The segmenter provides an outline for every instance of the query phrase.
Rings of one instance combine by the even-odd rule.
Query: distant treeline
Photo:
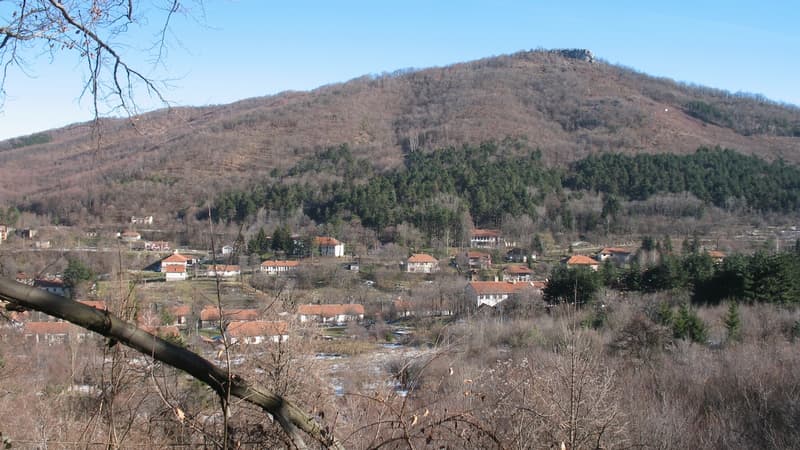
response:
[[[546,168],[541,161],[541,154],[537,150],[522,158],[506,159],[500,157],[497,144],[488,143],[475,147],[451,148],[429,153],[415,152],[406,156],[404,169],[378,174],[363,160],[356,160],[346,146],[327,150],[289,170],[286,174],[288,178],[325,171],[338,176],[343,180],[316,186],[309,184],[272,183],[260,186],[248,192],[236,191],[222,196],[210,212],[215,220],[243,221],[262,208],[285,214],[299,207],[310,217],[321,224],[354,215],[366,226],[380,230],[386,226],[408,222],[432,234],[456,236],[460,232],[463,219],[467,211],[476,223],[495,223],[505,214],[536,216],[535,207],[541,203],[546,193],[560,190],[563,174],[559,171]]]
[[[770,303],[788,305],[800,305],[800,240],[792,250],[776,253],[759,251],[751,255],[732,254],[717,263],[709,254],[701,250],[696,242],[680,256],[664,249],[650,250],[659,254],[658,263],[641,266],[634,262],[625,268],[619,268],[610,262],[602,263],[598,271],[587,269],[568,269],[564,266],[558,266],[554,269],[544,294],[549,303],[577,300],[581,303],[588,303],[602,285],[619,291],[654,292],[673,290],[684,290],[690,293],[692,304],[717,305],[728,299],[746,303]]]
[[[800,169],[780,161],[770,163],[754,156],[747,156],[728,149],[713,148],[700,148],[692,155],[660,154],[642,154],[633,156],[609,153],[588,157],[573,164],[564,182],[564,186],[576,190],[590,190],[619,195],[632,200],[644,200],[657,193],[674,193],[689,192],[703,201],[724,208],[736,204],[760,211],[790,212],[800,209]]]
[[[366,160],[355,158],[347,146],[332,148],[318,153],[282,174],[273,171],[273,181],[257,186],[250,190],[230,192],[221,196],[210,212],[216,221],[241,222],[249,220],[261,207],[285,215],[301,207],[305,214],[320,224],[357,216],[365,226],[379,230],[387,226],[405,222],[413,224],[430,235],[449,233],[454,239],[461,231],[466,212],[477,225],[496,225],[504,214],[537,216],[537,209],[549,193],[564,199],[565,188],[575,191],[593,191],[630,200],[645,200],[656,194],[689,192],[702,201],[723,208],[745,208],[756,211],[790,212],[800,210],[800,169],[780,161],[770,162],[727,149],[701,148],[691,155],[653,154],[628,155],[609,153],[588,157],[571,165],[567,171],[545,167],[538,149],[522,157],[509,157],[498,144],[488,143],[474,147],[450,148],[432,152],[413,152],[406,155],[404,168],[378,174]],[[338,181],[322,183],[298,183],[298,179],[316,178],[320,173]]]

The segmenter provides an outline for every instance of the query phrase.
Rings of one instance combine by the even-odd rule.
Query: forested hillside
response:
[[[645,201],[656,195],[689,193],[701,203],[728,210],[786,213],[800,212],[800,168],[779,161],[769,162],[753,156],[745,156],[728,149],[702,148],[689,155],[630,155],[610,153],[584,158],[563,169],[544,165],[539,150],[527,152],[524,157],[508,156],[519,143],[507,142],[502,144],[488,143],[475,147],[450,148],[431,152],[418,151],[407,155],[403,168],[377,173],[366,160],[358,158],[345,146],[325,150],[282,173],[275,172],[269,181],[221,194],[211,210],[212,217],[219,222],[250,223],[260,209],[285,218],[298,209],[317,223],[329,223],[355,219],[379,233],[387,227],[403,223],[413,224],[430,238],[447,237],[454,244],[462,241],[473,225],[499,227],[505,217],[549,218],[556,226],[553,231],[563,228],[586,232],[600,227],[605,218],[618,213],[620,200]],[[569,199],[600,192],[605,198],[602,209],[592,217],[581,216],[571,209]],[[208,212],[202,211],[199,218],[205,218]]]
[[[141,213],[168,215],[206,203],[221,192],[240,190],[275,173],[283,173],[325,149],[347,144],[354,158],[368,160],[369,169],[353,175],[384,174],[408,165],[408,154],[512,140],[525,143],[503,155],[527,161],[527,152],[538,149],[542,165],[563,169],[570,163],[598,153],[643,154],[690,154],[700,147],[723,147],[770,161],[782,159],[791,164],[799,162],[800,109],[775,103],[755,95],[737,94],[660,79],[599,61],[590,62],[544,51],[525,51],[444,67],[371,75],[305,92],[291,92],[224,105],[155,112],[127,120],[106,120],[98,127],[82,123],[0,143],[0,201],[30,207],[69,222],[106,216],[110,208],[124,207],[118,214]],[[329,180],[310,178],[321,186]],[[477,211],[481,220],[491,211]]]

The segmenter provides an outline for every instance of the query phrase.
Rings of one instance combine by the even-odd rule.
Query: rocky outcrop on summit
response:
[[[592,52],[586,49],[555,49],[548,52],[550,53],[559,55],[566,58],[575,59],[585,61],[590,63],[594,63],[594,58]]]

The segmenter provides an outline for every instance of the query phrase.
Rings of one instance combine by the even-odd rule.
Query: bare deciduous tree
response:
[[[5,95],[6,82],[9,70],[28,71],[32,62],[39,57],[54,59],[61,54],[71,54],[85,65],[85,78],[82,95],[91,95],[94,114],[98,118],[103,107],[128,113],[137,113],[137,100],[146,94],[162,103],[166,102],[156,81],[141,68],[130,62],[133,58],[120,52],[122,47],[131,52],[130,39],[126,40],[136,28],[144,30],[151,24],[160,24],[153,44],[141,50],[159,63],[166,48],[166,35],[172,19],[176,14],[184,14],[190,10],[177,0],[4,0],[0,21],[0,106]]]
[[[110,339],[110,345],[121,343],[168,365],[182,370],[210,387],[223,399],[229,396],[240,398],[259,407],[276,419],[296,447],[306,448],[302,431],[324,445],[332,447],[340,447],[339,442],[311,416],[283,397],[258,385],[254,385],[184,348],[150,334],[108,312],[65,299],[41,290],[5,279],[0,279],[0,299],[8,302],[15,307],[37,310],[96,332]]]

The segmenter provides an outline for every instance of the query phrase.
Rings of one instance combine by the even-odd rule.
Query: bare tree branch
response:
[[[219,396],[224,397],[227,393],[260,407],[276,419],[297,448],[306,448],[301,430],[325,446],[340,449],[344,448],[339,441],[313,418],[291,402],[261,386],[251,384],[236,375],[232,375],[193,352],[150,334],[106,311],[99,310],[11,280],[0,278],[0,300],[8,301],[14,305],[46,313],[107,337],[173,367],[183,371],[212,388]]]

